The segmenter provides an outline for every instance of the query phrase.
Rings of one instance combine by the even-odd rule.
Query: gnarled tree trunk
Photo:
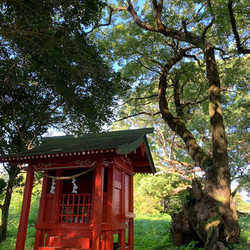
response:
[[[185,141],[185,130],[183,129],[178,133],[184,141],[191,156],[196,162],[197,156],[201,160],[199,164],[205,172],[205,184],[204,189],[198,180],[194,180],[191,189],[189,189],[190,196],[190,200],[179,214],[173,216],[172,235],[175,242],[179,246],[191,240],[198,240],[203,243],[206,250],[225,249],[225,245],[229,243],[234,243],[239,240],[240,232],[240,228],[236,211],[235,205],[233,201],[230,189],[230,173],[229,168],[226,137],[223,122],[223,117],[221,107],[221,92],[220,85],[214,53],[214,48],[208,44],[204,51],[207,68],[207,77],[209,81],[209,96],[210,100],[209,107],[209,112],[211,124],[211,131],[213,150],[213,155],[211,159],[206,156],[204,152],[198,150],[199,147],[190,135]],[[164,120],[169,124],[170,117],[164,116],[167,104],[162,101],[165,97],[161,95],[160,90],[159,101]],[[161,83],[159,89],[165,88]],[[203,157],[200,158],[199,154]]]
[[[227,147],[227,142],[223,122],[223,118],[221,106],[221,92],[220,81],[215,58],[213,45],[209,41],[206,36],[207,31],[213,26],[214,19],[212,9],[210,14],[212,15],[211,21],[203,30],[202,35],[198,32],[193,32],[188,29],[186,21],[182,19],[182,29],[176,29],[168,26],[168,19],[164,18],[164,24],[162,20],[162,13],[164,5],[164,0],[152,1],[154,20],[144,22],[138,15],[131,0],[127,0],[127,8],[110,9],[119,11],[123,10],[128,11],[131,15],[135,24],[144,30],[161,34],[164,36],[179,42],[172,44],[174,55],[162,68],[160,76],[158,94],[160,112],[164,120],[168,125],[183,141],[188,153],[192,158],[196,166],[199,166],[206,174],[204,189],[197,180],[194,180],[192,189],[190,189],[190,200],[180,213],[173,218],[173,228],[172,233],[177,245],[181,245],[193,239],[198,240],[203,243],[206,249],[223,249],[225,244],[238,241],[240,233],[240,229],[236,212],[232,199],[230,189],[230,176]],[[191,51],[193,49],[198,50],[203,53],[206,66],[207,77],[209,84],[209,110],[211,129],[211,133],[213,149],[212,156],[207,155],[195,139],[193,135],[186,126],[184,117],[181,111],[181,106],[178,102],[178,98],[175,99],[176,113],[176,117],[172,114],[168,106],[168,102],[166,97],[167,77],[172,67],[185,56],[187,51]]]
[[[185,206],[182,211],[177,214],[173,215],[172,232],[173,239],[176,245],[179,246],[183,245],[193,240],[196,241],[201,242],[205,249],[210,250],[220,250],[225,249],[225,245],[228,244],[237,242],[239,238],[240,232],[237,216],[234,203],[230,198],[230,203],[228,207],[223,206],[221,203],[210,196],[203,190],[199,181],[195,179],[192,184],[192,188],[189,189],[190,197],[189,202]]]

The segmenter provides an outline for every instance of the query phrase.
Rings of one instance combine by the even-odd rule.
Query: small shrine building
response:
[[[133,250],[134,238],[133,222],[135,215],[133,209],[133,174],[138,173],[155,173],[155,169],[147,140],[146,135],[153,132],[153,128],[110,132],[96,134],[88,134],[81,136],[63,136],[43,138],[41,146],[28,151],[3,157],[0,158],[0,162],[9,162],[13,164],[23,164],[23,168],[27,173],[16,245],[16,250],[24,250],[25,244],[34,176],[34,171],[43,174],[43,180],[39,211],[36,227],[34,250],[102,250],[125,249]]]

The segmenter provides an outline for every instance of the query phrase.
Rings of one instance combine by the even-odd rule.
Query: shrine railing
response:
[[[92,198],[92,194],[62,194],[61,196],[60,209],[59,219],[59,223],[76,223],[80,224],[82,223],[87,224],[91,223],[91,216]]]

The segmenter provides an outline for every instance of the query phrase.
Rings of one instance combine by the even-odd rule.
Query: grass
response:
[[[171,225],[171,217],[167,214],[157,214],[155,215],[139,215],[135,218],[134,225],[134,250],[178,250],[178,248],[174,245],[172,240],[170,231]],[[242,229],[240,243],[232,245],[226,250],[243,250],[250,249],[250,216],[239,217],[239,221]],[[17,225],[11,224],[8,231],[8,239],[0,245],[0,250],[11,250],[15,249],[16,236],[17,232]],[[35,237],[35,233],[34,224],[32,223],[28,228],[25,250],[32,250],[34,242]],[[179,249],[184,250],[192,250],[197,249],[192,241],[188,246],[182,247]],[[198,248],[200,250],[203,248]]]
[[[152,215],[137,215],[134,221],[134,250],[179,250],[173,243],[171,236],[171,219],[170,215],[166,214],[159,213]],[[8,229],[7,240],[0,245],[0,250],[11,250],[15,249],[16,238],[18,227],[21,208],[22,195],[14,192],[12,200],[12,205],[10,210],[9,219],[9,224]],[[35,237],[35,230],[34,226],[36,222],[37,218],[39,202],[39,196],[33,196],[32,199],[29,219],[29,223],[27,231],[27,236],[26,241],[25,250],[33,250],[33,248]],[[241,234],[240,243],[232,245],[226,250],[243,250],[250,249],[250,215],[248,216],[239,216],[239,221],[241,228]],[[191,242],[188,246],[182,247],[181,246],[180,250],[190,250],[199,249],[194,247],[194,242]]]
[[[167,214],[158,214],[156,215],[138,215],[134,222],[134,249],[137,250],[148,250],[148,249],[152,250],[177,249],[173,244],[171,237],[170,229],[171,225],[171,217]]]

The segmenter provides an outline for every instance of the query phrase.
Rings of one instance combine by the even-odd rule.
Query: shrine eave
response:
[[[63,152],[51,154],[42,154],[20,155],[22,154],[16,155],[12,155],[0,158],[0,162],[12,162],[17,161],[24,162],[28,160],[45,159],[60,157],[80,156],[91,155],[95,154],[112,153],[116,151],[115,149],[108,149],[104,150],[92,150],[86,151],[68,152]]]
[[[148,162],[149,172],[154,173],[156,172],[150,150],[147,140],[146,135],[153,132],[153,128],[147,128],[145,129],[140,129],[121,131],[115,131],[96,134],[88,134],[80,136],[59,136],[42,138],[42,142],[41,145],[33,149],[18,153],[0,157],[0,162],[10,162],[18,164],[23,163],[27,163],[30,161],[38,159],[50,159],[60,157],[81,156],[98,154],[113,153],[120,155],[132,155],[143,145],[145,150],[146,156],[145,156]]]

